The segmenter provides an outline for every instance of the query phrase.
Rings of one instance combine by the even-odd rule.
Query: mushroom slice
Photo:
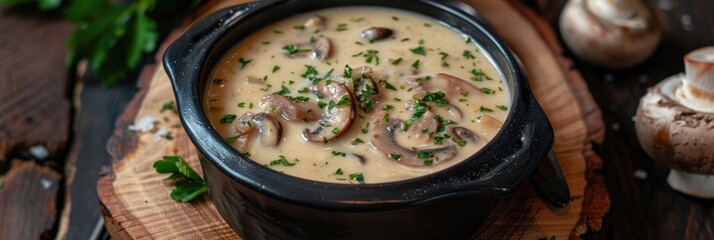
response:
[[[248,151],[248,145],[250,138],[255,132],[256,128],[262,145],[270,147],[273,147],[278,145],[282,136],[282,128],[279,122],[273,115],[264,112],[256,114],[246,112],[238,118],[237,124],[233,127],[237,136],[233,145],[241,153]]]
[[[352,154],[359,162],[359,163],[363,165],[366,164],[367,158],[360,154],[352,153]]]
[[[397,160],[401,164],[412,167],[424,167],[429,165],[433,165],[445,162],[456,155],[456,148],[452,145],[434,148],[413,148],[409,149],[402,146],[396,140],[395,132],[403,126],[403,121],[399,119],[394,118],[386,122],[380,121],[375,124],[375,129],[372,136],[372,142],[373,146],[385,154],[388,158]]]
[[[273,147],[278,145],[280,141],[282,134],[282,129],[281,125],[277,119],[272,115],[268,113],[263,112],[255,115],[251,118],[252,125],[256,127],[260,136],[260,140],[263,146]]]
[[[452,133],[455,135],[451,137],[457,138],[457,140],[461,140],[466,141],[472,143],[477,143],[477,142],[480,138],[474,133],[468,129],[463,127],[455,127],[451,128]]]
[[[315,142],[325,142],[330,141],[338,137],[348,130],[354,120],[355,114],[355,99],[349,89],[342,84],[332,81],[328,84],[321,82],[316,85],[311,86],[310,89],[315,95],[328,101],[328,105],[324,107],[322,116],[324,117],[318,121],[317,125],[309,129],[305,129],[303,134],[306,139]]]
[[[434,81],[436,80],[428,81],[423,82],[423,89],[427,91],[438,90],[443,89],[447,96],[458,96],[463,92],[467,92],[471,93],[474,92],[481,93],[480,88],[479,88],[460,78],[444,73],[440,73],[435,75],[436,79],[443,80],[446,84],[446,86],[436,86],[441,81]]]
[[[312,28],[317,28],[321,29],[325,27],[325,18],[317,15],[316,15],[314,16],[313,16],[306,21],[303,26],[305,27]]]
[[[325,60],[329,58],[331,54],[332,50],[332,45],[329,39],[328,39],[324,37],[321,37],[316,39],[314,43],[312,43],[312,57],[319,60]]]
[[[273,94],[269,94],[263,96],[261,100],[261,104],[263,108],[268,110],[272,113],[278,113],[284,118],[289,121],[301,121],[310,122],[318,120],[320,117],[318,112],[315,108],[314,110],[312,105],[305,103],[296,103],[284,96]]]
[[[480,125],[482,125],[484,130],[481,131],[480,134],[493,137],[499,131],[503,124],[503,123],[487,114],[484,114],[476,119],[476,123]]]
[[[392,36],[394,31],[388,28],[378,27],[373,27],[365,30],[361,32],[361,37],[364,39],[371,41],[376,41],[385,39]]]
[[[430,142],[432,138],[429,134],[437,131],[440,124],[440,118],[434,119],[432,112],[427,112],[422,118],[418,120],[411,124],[408,130],[408,133],[411,138],[420,141],[426,142]]]

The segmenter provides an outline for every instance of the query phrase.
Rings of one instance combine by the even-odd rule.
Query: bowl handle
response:
[[[528,110],[518,138],[507,148],[516,150],[502,158],[504,162],[509,160],[510,164],[504,164],[497,168],[493,169],[478,181],[471,184],[471,189],[489,189],[496,194],[503,194],[515,190],[522,183],[531,176],[541,161],[552,148],[554,136],[552,127],[546,115],[533,96],[531,95],[529,101],[525,101]],[[515,179],[510,173],[519,173]]]
[[[194,92],[194,89],[200,89],[195,85],[201,81],[192,81],[201,76],[197,71],[185,71],[188,69],[198,68],[202,66],[209,54],[208,51],[212,48],[216,38],[222,36],[248,9],[260,4],[257,2],[239,5],[220,10],[202,19],[189,28],[182,36],[173,42],[166,51],[163,57],[163,65],[173,84],[176,94]]]

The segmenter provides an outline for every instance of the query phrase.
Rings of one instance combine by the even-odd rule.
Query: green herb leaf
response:
[[[340,168],[338,168],[335,173],[337,175],[343,175],[344,173],[342,169]]]
[[[253,60],[241,58],[239,58],[240,68],[240,69],[244,69],[246,65],[252,62],[253,62]]]
[[[274,66],[272,70],[272,73],[275,73],[281,69],[280,66]]]
[[[236,142],[240,137],[238,136],[234,136],[236,137],[229,137],[224,139],[228,144],[232,144]]]
[[[480,106],[480,107],[479,111],[482,112],[493,112],[493,110],[489,108],[483,107],[485,106]]]
[[[348,65],[345,66],[344,75],[342,75],[346,78],[352,78],[353,69]]]
[[[290,90],[286,87],[287,86],[281,85],[281,90],[273,93],[273,94],[278,95],[285,95],[290,94]]]
[[[420,64],[420,60],[416,60],[411,66],[413,67],[411,68],[418,69]]]
[[[364,177],[362,173],[357,173],[353,174],[350,174],[349,177],[350,182],[352,181],[356,181],[360,184],[365,184]]]
[[[508,109],[509,108],[504,105],[495,105],[495,106],[503,111],[507,111]]]
[[[333,156],[339,156],[346,157],[346,153],[344,152],[333,151],[331,152]]]
[[[472,53],[471,51],[465,50],[464,51],[462,55],[464,58],[469,59],[475,59],[475,57]]]
[[[430,158],[434,157],[434,156],[433,152],[429,151],[422,151],[417,154],[418,159],[419,158]]]
[[[399,58],[395,60],[392,62],[392,65],[396,65],[395,66],[400,64],[403,59],[401,58]]]
[[[92,70],[97,74],[97,78],[105,85],[114,85],[125,76],[128,70],[137,66],[143,54],[151,52],[155,49],[158,36],[155,22],[146,15],[153,10],[156,0],[137,0],[128,5],[116,5],[106,1],[96,1],[92,3],[88,0],[77,0],[67,9],[66,14],[67,19],[79,25],[68,41],[68,45],[71,50],[68,57],[68,63],[74,67],[81,59],[88,59]]]
[[[164,103],[161,108],[160,113],[162,113],[167,110],[175,114],[178,114],[175,104],[175,101],[171,101]]]
[[[237,116],[233,114],[226,114],[220,119],[220,123],[223,124],[227,124],[231,123],[235,120]]]
[[[286,159],[284,155],[280,155],[279,158],[280,159],[274,160],[269,162],[269,166],[281,165],[284,166],[294,166],[298,161],[296,158],[294,163],[291,163]]]
[[[179,156],[164,156],[162,160],[158,160],[154,162],[153,166],[158,173],[171,173],[172,175],[165,180],[175,180],[174,188],[171,193],[171,197],[173,200],[187,202],[192,200],[207,191],[205,181]]]

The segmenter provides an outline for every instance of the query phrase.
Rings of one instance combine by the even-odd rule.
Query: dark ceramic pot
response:
[[[190,138],[197,148],[210,196],[225,221],[241,236],[248,239],[463,239],[472,237],[489,214],[500,196],[514,189],[531,176],[540,159],[549,151],[553,141],[552,128],[542,110],[531,94],[523,68],[507,47],[476,17],[438,2],[419,0],[327,0],[321,1],[290,0],[286,1],[263,1],[224,9],[203,19],[192,27],[167,50],[163,62],[172,82],[182,122]],[[483,47],[482,51],[489,54],[503,73],[510,89],[513,103],[503,128],[488,145],[465,161],[443,171],[415,179],[379,184],[350,185],[318,182],[285,175],[258,164],[241,155],[223,140],[214,129],[204,113],[201,103],[206,82],[215,63],[225,52],[244,37],[268,24],[301,12],[350,5],[368,5],[398,8],[434,17],[470,36]]]

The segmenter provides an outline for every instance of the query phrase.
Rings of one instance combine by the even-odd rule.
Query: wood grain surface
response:
[[[499,35],[512,47],[527,68],[534,93],[549,117],[555,129],[555,151],[568,181],[572,197],[569,208],[554,212],[546,207],[528,184],[502,199],[477,236],[484,239],[496,238],[501,239],[517,238],[532,239],[556,237],[560,239],[584,237],[596,237],[601,230],[603,217],[609,207],[609,199],[599,170],[603,163],[592,150],[592,143],[601,144],[604,136],[600,113],[578,73],[572,69],[570,61],[563,57],[552,29],[522,4],[504,1],[469,1],[496,30]],[[116,161],[113,165],[113,171],[100,179],[98,190],[108,228],[112,236],[118,239],[140,238],[181,239],[207,238],[214,239],[233,239],[238,238],[222,220],[207,197],[188,203],[177,203],[169,198],[170,186],[166,186],[161,180],[165,177],[154,172],[151,163],[165,155],[180,154],[195,168],[200,169],[193,146],[181,129],[173,129],[174,140],[158,139],[152,134],[137,134],[126,130],[126,126],[142,116],[154,116],[158,119],[168,118],[167,122],[159,121],[160,126],[170,126],[178,122],[178,117],[167,112],[160,113],[161,105],[173,99],[168,78],[162,68],[156,68],[153,74],[140,80],[142,90],[118,122],[114,137],[110,141],[109,148]],[[223,1],[215,5],[209,4],[209,10],[241,1]]]
[[[72,33],[73,26],[60,20],[56,14],[39,14],[0,6],[0,178],[4,186],[0,186],[0,239],[52,239],[57,226],[58,212],[62,205],[61,186],[63,166],[71,131],[70,87],[67,80],[68,75],[64,62],[67,51],[63,41]],[[37,157],[32,155],[28,149],[35,146],[47,149],[49,155],[45,157]]]

